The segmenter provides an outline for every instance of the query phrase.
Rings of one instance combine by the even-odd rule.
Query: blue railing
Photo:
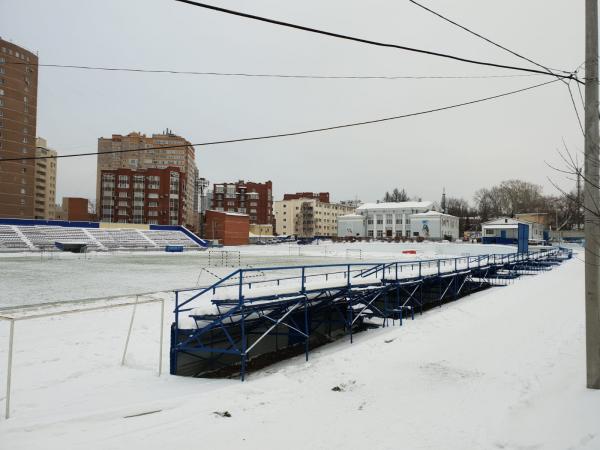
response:
[[[412,271],[418,266],[418,274],[411,278],[422,278],[426,276],[439,276],[445,273],[450,273],[465,269],[469,270],[480,269],[493,265],[515,264],[555,256],[567,249],[553,248],[522,253],[492,254],[422,260],[398,261],[379,263],[360,262],[362,263],[301,265],[242,268],[235,270],[218,281],[207,287],[182,289],[175,290],[175,323],[178,328],[179,314],[194,309],[188,304],[211,291],[214,295],[219,288],[238,287],[237,297],[239,307],[243,307],[244,301],[244,288],[267,283],[278,283],[285,280],[300,280],[299,293],[306,293],[306,279],[313,277],[323,277],[327,280],[329,276],[337,274],[344,274],[347,288],[352,288],[352,278],[362,278],[373,276],[384,278],[386,270],[389,274],[394,269],[396,280],[406,267],[410,266]],[[287,271],[300,271],[300,274],[293,276],[280,276],[276,278],[264,280],[248,280],[254,273],[285,272]],[[309,271],[319,269],[337,269],[341,270],[331,272],[309,273]],[[188,292],[194,292],[194,294],[180,303],[182,294]],[[423,269],[437,268],[436,273],[424,275]],[[231,283],[235,278],[236,282]],[[450,266],[450,270],[445,269]]]

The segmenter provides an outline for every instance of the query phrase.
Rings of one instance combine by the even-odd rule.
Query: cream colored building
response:
[[[316,199],[294,199],[274,202],[274,211],[276,227],[276,233],[279,235],[294,235],[298,237],[317,237],[322,236],[329,237],[337,235],[337,217],[354,212],[355,208],[345,205],[333,203],[324,203],[320,202]]]
[[[150,137],[138,132],[132,132],[125,136],[121,135],[114,135],[110,138],[98,138],[97,174],[97,188],[96,199],[101,199],[101,170],[129,169],[133,170],[144,169],[164,169],[170,166],[175,166],[181,169],[186,175],[186,184],[184,196],[185,202],[183,215],[185,223],[195,229],[198,222],[198,183],[199,175],[195,160],[195,150],[189,141],[167,130],[163,134],[154,134]],[[123,150],[134,150],[121,153],[103,153]],[[99,217],[102,205],[98,204],[97,210]],[[180,146],[173,148],[167,148],[170,146]],[[153,150],[143,150],[150,148]]]
[[[55,219],[57,160],[55,159],[35,159],[34,194],[34,217],[37,219]],[[57,156],[57,151],[47,148],[47,141],[39,136],[36,140],[36,157],[44,157]]]
[[[270,224],[250,224],[249,231],[251,235],[260,236],[273,236],[273,226]]]

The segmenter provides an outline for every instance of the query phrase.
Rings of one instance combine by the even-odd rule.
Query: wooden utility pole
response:
[[[600,200],[599,119],[598,64],[598,0],[586,0],[586,43],[585,54],[586,58],[585,103],[585,168],[584,191],[585,223],[585,296],[586,334],[587,387],[591,389],[600,389],[600,294],[599,289],[600,267]]]

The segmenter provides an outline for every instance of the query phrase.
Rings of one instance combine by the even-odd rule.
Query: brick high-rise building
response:
[[[168,167],[164,169],[140,169],[136,170],[128,169],[102,170],[100,175],[101,183],[99,202],[101,206],[99,217],[100,221],[107,222],[170,225],[179,225],[184,224],[185,204],[184,194],[187,183],[186,175],[177,167]]]
[[[313,199],[317,200],[321,203],[329,203],[329,192],[311,193],[313,192],[299,192],[301,193],[289,194],[284,194],[283,200],[309,199]]]
[[[34,215],[36,219],[55,219],[56,197],[56,186],[57,160],[52,158],[44,158],[47,157],[56,157],[57,151],[48,148],[46,140],[38,137],[36,140],[36,156],[42,158],[35,161],[35,199]]]
[[[97,194],[97,203],[98,217],[103,221],[107,220],[103,212],[104,208],[116,205],[102,204],[102,199],[108,201],[108,197],[102,195],[102,171],[111,171],[116,176],[133,175],[159,177],[161,186],[169,187],[171,171],[179,172],[181,180],[185,180],[185,184],[178,194],[178,211],[179,223],[193,230],[198,230],[198,171],[195,161],[195,152],[189,141],[168,131],[162,134],[153,134],[150,138],[143,134],[133,132],[125,136],[121,135],[114,135],[110,138],[98,138]],[[132,152],[101,154],[106,152],[124,150],[137,150]],[[161,223],[160,219],[155,216],[149,216],[151,221]],[[120,169],[126,169],[132,171],[122,173],[114,172]],[[164,146],[183,146],[174,148],[159,148]],[[119,217],[113,216],[112,221],[119,221]],[[148,148],[156,148],[152,150],[143,150]],[[157,199],[152,199],[153,204]]]
[[[35,148],[38,70],[38,56],[10,42],[0,39],[0,218],[34,218],[35,170],[35,160],[29,160],[2,162],[2,159],[25,157],[32,157],[36,155]]]
[[[213,186],[212,209],[218,211],[235,212],[249,215],[250,224],[272,224],[274,219],[273,215],[272,182],[268,181],[264,183],[245,182],[241,180],[234,183],[218,183]]]

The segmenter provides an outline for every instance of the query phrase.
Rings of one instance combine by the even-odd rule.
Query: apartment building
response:
[[[322,192],[318,193],[308,192],[298,192],[300,193],[288,194],[290,193],[284,194],[283,200],[306,199],[315,199],[322,203],[329,203],[330,196],[329,192]]]
[[[179,180],[186,181],[183,187],[177,194],[177,199],[179,223],[195,231],[198,229],[199,191],[199,174],[195,159],[195,151],[189,141],[167,130],[161,134],[154,134],[150,137],[140,133],[134,132],[124,135],[115,134],[110,138],[98,138],[97,193],[97,198],[110,202],[107,196],[102,194],[103,184],[102,171],[108,171],[107,175],[128,177],[131,185],[136,183],[132,177],[138,176],[140,180],[144,177],[144,183],[149,184],[146,176],[157,177],[152,179],[160,180],[159,184],[168,190],[171,183],[171,172],[179,173]],[[103,204],[99,200],[97,204],[98,216],[102,219],[108,216],[103,213],[104,209],[108,210],[117,205]],[[151,208],[149,218],[152,222],[163,223],[163,218],[154,215],[156,210]],[[168,218],[164,220],[170,223],[172,219],[170,206],[162,205],[163,210]],[[120,216],[112,214],[112,220],[117,222],[124,219],[126,215]],[[137,214],[133,214],[136,220],[146,216],[138,209]],[[158,198],[145,198],[154,204]],[[157,194],[156,188],[147,194]],[[114,172],[120,169],[127,169],[122,173]],[[117,196],[112,202],[119,201]]]
[[[246,182],[243,179],[233,183],[217,183],[213,185],[212,202],[211,209],[217,211],[233,212],[249,215],[250,224],[273,224],[273,216],[272,182],[268,181],[264,183]]]
[[[102,170],[100,174],[101,186],[99,201],[101,206],[99,218],[101,222],[171,225],[178,225],[185,224],[186,203],[184,195],[187,184],[186,174],[178,167],[169,166],[164,169],[126,169]]]
[[[354,212],[354,208],[349,206],[335,203],[321,202],[316,198],[313,197],[278,201],[274,202],[275,224],[276,233],[279,235],[294,235],[298,237],[330,237],[337,235],[337,217]]]
[[[36,148],[35,155],[41,159],[35,160],[34,210],[34,218],[39,219],[54,219],[56,215],[56,188],[57,166],[57,160],[53,158],[57,156],[57,152],[49,148],[45,139],[38,137],[36,140]]]
[[[36,155],[35,148],[38,77],[38,57],[33,53],[15,44],[0,38],[0,159],[19,158],[31,158]],[[35,218],[35,161],[31,159],[16,161],[0,161],[0,218]]]

